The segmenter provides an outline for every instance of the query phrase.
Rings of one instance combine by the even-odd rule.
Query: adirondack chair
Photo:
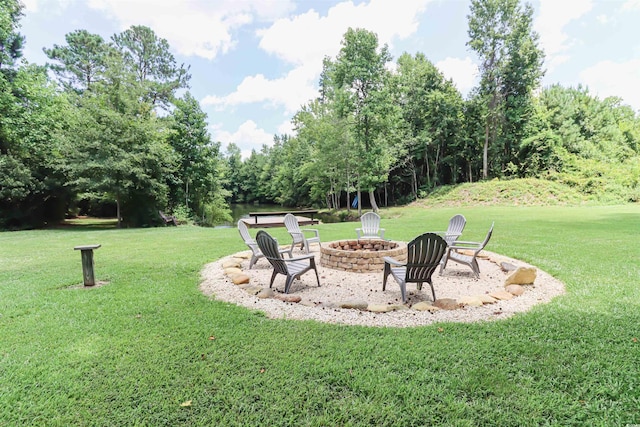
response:
[[[292,238],[291,251],[298,244],[300,244],[301,249],[304,249],[305,253],[309,254],[309,247],[311,243],[317,243],[320,245],[319,231],[314,229],[300,229],[297,218],[291,214],[286,214],[284,218],[284,223],[288,231]],[[316,234],[312,237],[306,237],[304,232]]]
[[[239,220],[237,224],[238,229],[241,236],[245,244],[249,247],[252,252],[252,256],[249,265],[249,269],[251,269],[258,259],[264,256],[258,247],[257,242],[253,239],[249,233],[247,226],[243,220]],[[290,258],[292,257],[291,249],[285,249],[279,249],[280,253],[288,253]]]
[[[260,250],[273,267],[273,272],[270,282],[270,288],[272,287],[275,277],[279,274],[286,276],[285,288],[284,292],[288,294],[292,283],[297,277],[299,279],[301,275],[311,270],[314,270],[319,287],[320,285],[319,278],[315,262],[315,256],[312,254],[287,259],[282,257],[282,255],[278,249],[277,241],[265,231],[261,230],[257,232],[256,241]]]
[[[452,217],[449,221],[448,227],[446,231],[436,232],[444,238],[448,245],[453,244],[460,236],[466,224],[466,219],[462,214],[457,214]]]
[[[383,292],[386,288],[387,276],[391,274],[400,286],[402,299],[403,303],[406,303],[406,283],[417,283],[417,289],[421,291],[423,282],[427,282],[431,288],[434,302],[436,297],[432,281],[432,276],[439,264],[447,248],[447,243],[442,237],[434,233],[424,233],[411,241],[407,247],[407,263],[400,262],[390,257],[384,257],[383,288]]]
[[[454,241],[454,244],[448,246],[447,250],[442,260],[440,270],[440,274],[442,274],[447,265],[448,261],[453,261],[467,266],[471,268],[476,278],[479,278],[480,271],[477,259],[478,254],[482,251],[489,241],[491,237],[494,226],[493,222],[483,242]]]
[[[360,239],[373,238],[377,238],[384,239],[384,235],[385,229],[380,227],[380,217],[377,213],[373,212],[367,212],[361,216],[361,228],[356,228],[357,238]]]

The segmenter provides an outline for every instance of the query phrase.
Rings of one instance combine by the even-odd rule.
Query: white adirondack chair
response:
[[[356,228],[357,237],[358,239],[377,238],[384,239],[384,235],[385,229],[380,227],[380,217],[377,213],[373,212],[367,212],[361,216],[361,228]]]
[[[291,214],[286,214],[284,218],[284,223],[288,231],[292,238],[291,251],[298,244],[308,255],[310,247],[309,249],[310,243],[317,243],[320,245],[319,231],[315,229],[300,229],[297,218]],[[306,238],[305,233],[313,233],[314,236]]]
[[[447,250],[443,256],[440,268],[440,274],[442,274],[447,265],[448,261],[453,261],[467,266],[471,268],[475,277],[479,278],[480,271],[477,259],[478,254],[482,251],[489,241],[491,237],[494,226],[493,222],[483,242],[456,241],[447,247]]]
[[[239,220],[237,224],[238,229],[241,236],[245,244],[250,248],[252,252],[252,256],[249,265],[249,269],[251,269],[258,259],[264,256],[259,247],[256,241],[252,238],[244,221]],[[292,257],[291,248],[287,249],[279,249],[280,253],[289,253],[289,257]]]

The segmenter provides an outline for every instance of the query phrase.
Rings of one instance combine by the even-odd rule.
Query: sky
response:
[[[394,61],[403,53],[423,53],[466,96],[477,83],[477,58],[467,45],[469,0],[59,0],[22,0],[26,8],[19,32],[26,37],[25,57],[30,63],[45,64],[48,59],[41,49],[66,44],[65,35],[81,28],[100,35],[106,40],[134,25],[148,26],[160,37],[168,41],[177,63],[190,66],[190,90],[208,116],[209,130],[213,140],[221,142],[223,151],[231,141],[240,147],[245,158],[254,150],[259,151],[263,144],[271,145],[275,134],[294,134],[290,120],[300,107],[318,95],[318,83],[324,56],[336,58],[344,34],[349,27],[366,29],[377,34],[380,45],[387,44]],[[640,111],[640,0],[530,0],[534,10],[534,29],[539,35],[539,44],[545,53],[543,87],[555,84],[571,87],[583,86],[600,99],[616,95],[636,111]]]

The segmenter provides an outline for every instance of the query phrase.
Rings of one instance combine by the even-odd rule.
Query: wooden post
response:
[[[81,252],[83,275],[84,286],[94,286],[95,284],[94,266],[93,259],[93,250],[98,248],[102,245],[86,245],[84,246],[78,246],[74,247],[74,250],[80,250]]]

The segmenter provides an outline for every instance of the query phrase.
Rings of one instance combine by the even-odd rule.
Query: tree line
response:
[[[587,192],[607,191],[622,200],[640,200],[640,117],[618,98],[597,99],[585,88],[539,87],[543,71],[543,54],[531,25],[533,9],[517,0],[472,0],[469,16],[469,46],[481,60],[479,85],[465,98],[423,53],[403,53],[394,64],[386,46],[380,46],[376,34],[364,29],[348,29],[336,58],[325,57],[317,97],[300,108],[293,118],[295,135],[274,135],[274,142],[242,160],[239,147],[231,143],[224,153],[207,132],[207,117],[189,90],[189,66],[175,62],[168,43],[146,26],[134,26],[107,39],[82,29],[65,35],[66,44],[43,48],[50,61],[46,66],[36,66],[21,59],[24,40],[18,30],[23,8],[18,0],[0,0],[0,229],[39,226],[77,213],[114,216],[127,226],[152,225],[159,222],[158,209],[207,226],[229,219],[228,202],[276,203],[285,206],[315,206],[337,209],[351,206],[355,198],[360,212],[366,194],[369,206],[400,204],[425,196],[437,187],[494,178],[541,177],[566,183]]]

